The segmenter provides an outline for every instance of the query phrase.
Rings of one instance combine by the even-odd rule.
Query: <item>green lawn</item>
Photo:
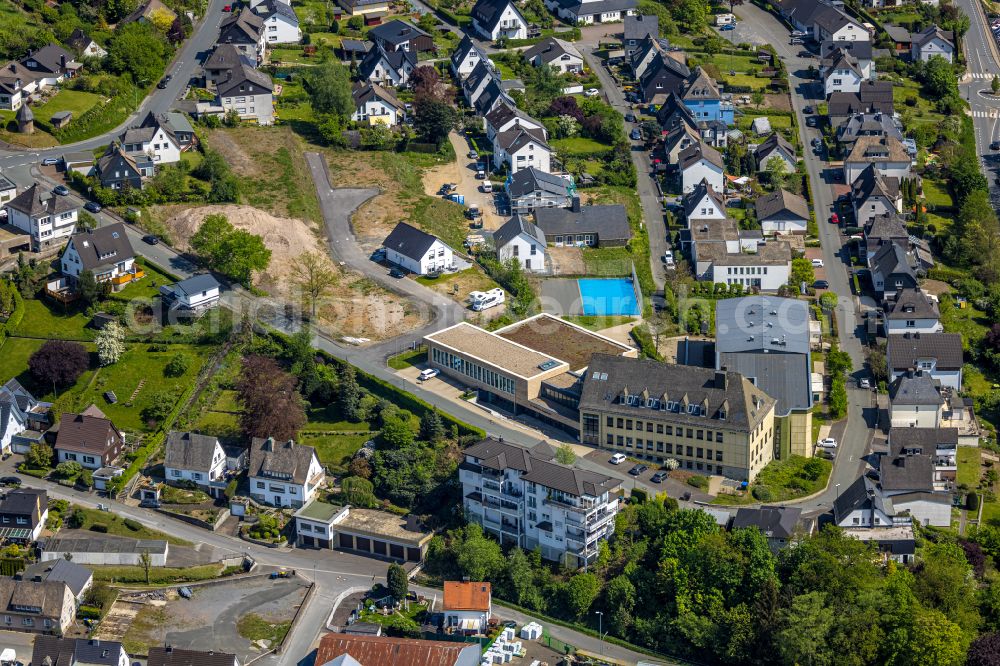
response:
[[[45,103],[32,109],[36,119],[46,122],[50,120],[52,115],[60,111],[72,111],[72,117],[70,124],[88,110],[103,100],[98,94],[75,90],[62,89]]]
[[[18,378],[24,385],[23,376],[28,374],[28,358],[43,345],[45,340],[41,339],[9,338],[0,346],[0,380],[5,381],[10,378]]]
[[[754,119],[758,117],[768,117],[772,129],[786,129],[791,127],[791,117],[786,115],[769,115],[765,113],[751,112],[747,111],[743,115],[738,117],[736,126],[742,130],[749,130]]]
[[[28,361],[31,355],[45,343],[45,339],[25,338],[12,338],[7,339],[0,347],[0,380],[5,381],[10,378],[15,378],[39,399],[54,403],[53,412],[58,414],[64,411],[75,411],[80,394],[84,391],[94,375],[94,370],[86,370],[74,386],[60,389],[54,394],[52,385],[40,385],[28,370]],[[91,368],[96,365],[93,343],[86,343],[85,346],[91,354]]]
[[[369,431],[369,425],[367,421],[356,423],[344,419],[335,403],[331,403],[324,406],[314,406],[307,411],[308,422],[304,429],[309,431],[324,432],[330,431],[341,432]]]
[[[144,278],[130,283],[119,292],[115,292],[110,297],[116,300],[127,301],[134,299],[152,299],[158,295],[160,286],[177,282],[176,278],[163,271],[157,267],[144,261],[139,262],[146,274]]]
[[[280,644],[291,627],[291,621],[286,621],[274,623],[255,613],[250,613],[240,618],[237,624],[237,631],[243,637],[251,641],[257,641],[261,640],[268,641],[270,645]]]
[[[958,485],[965,485],[972,489],[976,488],[979,482],[981,471],[981,455],[979,447],[958,447],[957,452],[957,478],[956,480]]]
[[[994,502],[984,502],[982,506],[982,520],[983,524],[991,525],[996,527],[1000,527],[1000,502],[992,501]]]
[[[125,519],[113,513],[73,506],[73,512],[82,511],[85,520],[79,529],[90,530],[94,524],[106,525],[107,529],[107,534],[138,539],[165,540],[174,545],[192,546],[191,542],[181,539],[175,536],[140,525],[138,529],[133,529],[125,524]],[[68,519],[69,512],[65,515]]]
[[[368,433],[362,434],[313,434],[305,431],[300,434],[299,443],[314,447],[320,462],[338,471],[346,471],[348,465],[355,452],[362,447],[365,442],[372,438],[373,434]]]
[[[194,429],[203,434],[219,437],[237,437],[239,434],[239,426],[237,417],[234,413],[206,410],[199,417],[194,426]]]
[[[185,568],[159,567],[152,567],[149,576],[149,585],[154,586],[166,586],[178,583],[206,581],[218,578],[223,569],[221,564],[216,563]],[[94,581],[137,584],[142,585],[146,583],[146,577],[145,570],[140,566],[93,566]]]
[[[604,151],[610,151],[611,147],[605,144],[590,138],[584,137],[570,137],[572,138],[555,139],[550,142],[552,146],[559,155],[564,158],[580,155],[589,155]]]
[[[211,348],[188,345],[170,345],[167,351],[150,351],[149,344],[132,344],[117,363],[99,369],[95,378],[76,398],[76,409],[83,409],[90,403],[96,404],[123,431],[144,431],[147,427],[140,416],[143,409],[162,400],[176,401],[184,390],[192,386],[203,363],[211,353]],[[189,367],[181,377],[166,377],[163,369],[178,352],[188,357]],[[114,391],[118,399],[117,404],[109,404],[102,395],[109,390]],[[144,379],[144,383],[133,402],[130,397]]]
[[[319,59],[314,56],[306,56],[301,48],[291,47],[276,47],[269,50],[269,56],[270,62],[275,64],[279,63],[283,64],[288,63],[300,64],[305,63],[315,62]]]
[[[821,458],[808,458],[792,455],[784,460],[775,460],[768,464],[757,476],[746,495],[733,497],[720,495],[714,503],[723,504],[745,504],[753,500],[752,495],[753,488],[766,487],[769,497],[765,501],[770,502],[785,501],[810,495],[817,492],[825,487],[832,468],[832,462]],[[810,461],[817,461],[820,467],[817,478],[811,479],[805,470],[806,464],[816,464]]]
[[[491,61],[499,71],[504,81],[517,78],[517,75],[510,66],[496,59],[491,59]]]
[[[163,488],[161,497],[163,502],[171,504],[200,504],[211,499],[204,491],[185,489],[168,485]]]
[[[31,299],[25,301],[25,314],[21,323],[12,333],[13,335],[37,337],[46,339],[93,340],[97,330],[88,327],[91,318],[86,315],[83,308],[77,302],[66,305],[46,299]]]
[[[945,187],[944,183],[930,178],[923,178],[923,191],[927,204],[940,208],[951,208],[954,204],[951,196]]]
[[[400,370],[424,364],[427,362],[427,352],[423,350],[413,350],[391,357],[388,362],[389,367],[398,370]]]
[[[981,339],[985,337],[988,328],[992,325],[985,313],[973,307],[971,302],[967,302],[965,308],[957,308],[950,295],[944,293],[940,299],[941,321],[946,333],[962,333],[963,348],[967,351],[978,344]]]

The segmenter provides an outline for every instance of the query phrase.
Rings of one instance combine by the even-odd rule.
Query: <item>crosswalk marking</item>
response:
[[[996,109],[991,109],[987,111],[975,110],[972,111],[972,116],[975,118],[996,118],[1000,116],[1000,112]]]
[[[976,73],[972,73],[969,75],[971,78],[985,80],[992,80],[995,74],[989,73],[982,73],[978,72]]]

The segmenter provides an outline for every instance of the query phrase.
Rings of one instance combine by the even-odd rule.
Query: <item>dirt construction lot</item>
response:
[[[484,181],[476,179],[475,161],[466,158],[471,145],[460,135],[454,131],[448,135],[457,156],[456,162],[446,164],[426,171],[423,178],[424,190],[427,195],[437,197],[440,187],[447,182],[457,185],[455,192],[465,196],[466,205],[476,204],[483,213],[484,228],[488,230],[496,230],[507,220],[496,213],[492,194],[481,192],[480,187]]]
[[[297,578],[273,580],[264,577],[239,580],[224,584],[192,587],[194,594],[192,599],[183,599],[172,589],[167,592],[165,600],[153,599],[141,606],[124,635],[124,644],[130,653],[144,653],[148,646],[168,644],[180,648],[200,650],[213,650],[241,655],[251,655],[265,651],[267,641],[252,641],[240,633],[251,634],[248,624],[259,626],[263,623],[280,626],[290,623],[308,588],[308,584]],[[123,603],[118,600],[116,607]]]

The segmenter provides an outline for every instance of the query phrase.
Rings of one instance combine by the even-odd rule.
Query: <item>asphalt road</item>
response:
[[[1000,173],[1000,153],[990,150],[989,145],[994,141],[1000,140],[1000,98],[992,98],[990,86],[994,76],[1000,75],[1000,53],[980,4],[975,0],[957,0],[957,5],[970,19],[970,27],[965,36],[964,49],[969,70],[960,85],[960,91],[969,102],[974,126],[975,136],[981,167],[989,181],[994,206],[1000,207],[1000,186],[995,182]]]

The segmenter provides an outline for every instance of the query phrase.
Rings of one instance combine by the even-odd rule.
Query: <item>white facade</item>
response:
[[[824,85],[825,93],[827,97],[836,92],[859,92],[863,78],[859,73],[849,68],[841,68],[837,69],[831,69],[824,74]]]
[[[352,120],[356,122],[368,122],[373,125],[377,123],[392,126],[399,124],[403,118],[403,114],[402,110],[397,108],[393,105],[378,97],[373,97],[356,106],[355,112],[352,116]]]
[[[513,174],[522,169],[533,167],[547,173],[551,171],[550,164],[550,148],[534,140],[528,142],[512,153],[508,153],[499,147],[498,143],[494,142],[494,151],[497,164],[506,164],[509,174]]]
[[[902,405],[895,403],[890,403],[890,419],[892,428],[902,427],[939,428],[942,413],[942,407],[932,405]]]
[[[289,480],[281,480],[269,477],[253,476],[249,478],[252,497],[256,500],[272,506],[283,507],[300,507],[313,499],[317,489],[323,482],[325,474],[314,452],[306,476],[306,480],[302,485]]]
[[[880,195],[873,195],[862,201],[857,199],[853,200],[853,204],[855,215],[855,226],[864,227],[872,220],[876,217],[892,213],[902,214],[902,198],[901,196],[894,202],[887,198]]]
[[[901,181],[911,177],[911,172],[912,162],[909,160],[905,161],[894,161],[881,160],[877,161],[844,161],[845,182],[850,183],[854,183],[864,170],[870,165],[874,165],[875,169],[884,177],[893,177],[897,178]]]
[[[495,127],[484,119],[484,124],[487,137],[491,142],[495,140],[496,135],[513,129],[514,127],[519,126],[528,129],[540,129],[547,137],[547,131],[541,123],[523,115],[521,116],[512,116],[505,122]]]
[[[904,319],[886,318],[885,326],[888,335],[914,333],[927,334],[940,333],[944,331],[943,326],[938,318]]]
[[[704,179],[709,183],[716,192],[721,193],[725,192],[724,170],[703,157],[682,170],[682,190],[685,194],[693,191],[698,184]]]
[[[837,522],[837,526],[842,528],[861,527],[888,527],[893,525],[893,519],[881,510],[877,508],[858,508],[846,514]]]
[[[132,273],[135,261],[133,256],[126,256],[113,264],[101,266],[94,269],[94,276],[99,281],[105,281]],[[61,270],[63,274],[77,279],[84,269],[80,256],[71,240],[61,258]]]
[[[943,370],[937,369],[937,361],[933,358],[927,358],[923,359],[916,359],[916,369],[920,370],[929,375],[934,379],[939,381],[943,387],[950,387],[957,391],[961,390],[962,382],[962,373],[961,369],[955,370]],[[907,373],[907,369],[893,369],[891,373],[890,383],[897,378]],[[892,362],[890,358],[889,360],[891,368]]]
[[[713,264],[708,272],[709,280],[716,283],[735,284],[740,284],[748,287],[757,286],[764,291],[776,291],[782,286],[788,284],[790,278],[791,264],[762,266],[754,262],[754,254],[745,254],[746,262],[736,265],[731,263],[733,257],[738,255],[729,255],[730,261],[724,266]]]
[[[217,96],[217,102],[223,108],[223,113],[227,113],[234,109],[242,120],[254,121],[261,125],[272,125],[274,120],[273,97],[270,90],[259,94],[243,96]]]
[[[11,200],[16,196],[16,185],[7,179],[0,176],[0,205]]]
[[[147,155],[157,164],[167,164],[180,162],[181,148],[172,136],[159,124],[154,134],[150,140],[139,143],[127,143],[123,144],[126,153],[130,154],[143,153]]]
[[[790,158],[781,149],[774,149],[766,156],[758,160],[758,171],[762,172],[767,171],[769,163],[773,160],[779,160],[785,163],[785,172],[788,174],[795,174],[797,165],[794,159]]]
[[[718,206],[716,200],[706,192],[700,200],[693,205],[692,212],[688,215],[689,220],[720,219],[725,219],[727,213]],[[686,207],[690,207],[685,202]]]
[[[932,501],[927,497],[916,496],[910,497],[905,495],[893,497],[893,505],[898,513],[908,512],[913,521],[925,526],[936,526],[947,527],[951,525],[951,506],[949,501]]]
[[[54,215],[46,214],[39,216],[30,216],[21,211],[7,206],[8,215],[7,223],[12,225],[25,232],[31,236],[33,248],[61,244],[63,240],[70,237],[75,232],[75,225],[78,219],[78,212],[77,208]]]
[[[828,31],[818,24],[814,24],[813,29],[813,35],[815,40],[821,43],[825,41],[871,41],[871,35],[867,29],[861,24],[851,20],[833,32]]]
[[[101,455],[69,449],[55,448],[57,463],[66,462],[78,462],[84,469],[97,470],[104,466]]]
[[[213,306],[218,303],[220,296],[220,287],[216,284],[200,291],[190,293],[173,285],[161,287],[161,294],[169,293],[169,297],[171,300],[171,307],[183,310],[202,310]]]
[[[292,21],[291,18],[279,12],[274,12],[264,20],[264,25],[263,29],[266,36],[267,44],[299,43],[302,38],[302,33],[297,21]]]
[[[224,476],[226,469],[226,455],[217,439],[214,446],[211,466],[209,470],[198,470],[164,466],[164,478],[169,482],[190,481],[201,486],[207,486],[210,482],[220,480]]]
[[[64,540],[55,538],[50,545],[56,548],[43,550],[40,555],[40,561],[47,562],[63,558],[66,552],[71,553],[73,563],[83,565],[100,565],[137,566],[141,565],[141,550],[137,549],[129,551],[116,552],[86,551],[73,551],[58,547],[62,544],[71,545],[78,539],[68,539]],[[162,551],[150,542],[139,541],[139,543],[150,543],[152,547],[148,550],[152,567],[165,567],[170,544],[162,541]],[[72,594],[67,589],[67,593]]]
[[[97,42],[92,39],[90,39],[88,44],[83,48],[81,53],[82,57],[104,58],[107,55],[107,51],[100,46]]]
[[[466,53],[456,67],[453,62],[452,68],[453,72],[459,79],[463,79],[469,75],[481,61],[480,56],[480,51],[475,48],[470,48]]]
[[[929,61],[932,57],[937,56],[944,58],[949,63],[953,62],[954,56],[954,47],[948,42],[938,37],[934,37],[922,44],[913,43],[911,47],[911,59],[914,61],[921,61],[925,62]]]
[[[386,257],[389,262],[397,264],[416,274],[423,275],[436,271],[450,268],[454,263],[454,254],[451,248],[438,239],[435,241],[424,255],[418,260],[402,254],[392,248],[386,248]]]
[[[504,8],[500,18],[492,29],[488,26],[480,24],[478,20],[473,20],[472,27],[482,38],[494,41],[502,37],[510,39],[527,39],[527,25],[524,18],[516,8],[513,2],[508,2]]]
[[[546,267],[546,251],[545,246],[527,233],[521,232],[502,247],[495,248],[499,259],[505,262],[515,258],[524,270],[536,272],[544,271]]]

